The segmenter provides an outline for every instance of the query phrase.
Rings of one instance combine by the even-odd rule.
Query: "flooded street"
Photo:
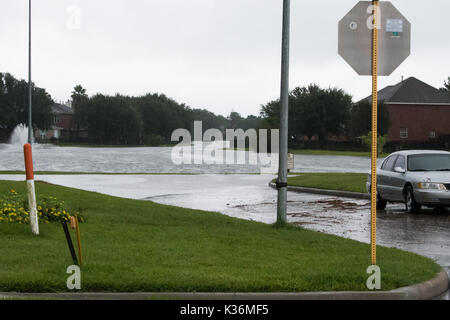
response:
[[[275,176],[271,174],[258,174],[259,167],[246,165],[189,165],[177,166],[171,161],[170,148],[73,148],[39,147],[34,152],[35,170],[44,171],[104,172],[129,173],[125,175],[36,175],[36,180],[42,180],[50,183],[127,198],[153,201],[158,203],[196,209],[219,212],[229,216],[271,224],[276,221],[277,192],[267,185]],[[411,215],[406,213],[402,204],[390,205],[385,210],[377,213],[377,243],[383,246],[394,247],[430,257],[450,271],[450,211],[438,212],[426,208],[421,214]],[[370,239],[370,204],[368,200],[358,200],[338,197],[288,192],[288,221],[304,228],[369,243]],[[320,156],[295,156],[295,172],[367,172],[370,167],[370,159],[358,157]],[[0,144],[0,170],[23,170],[22,150]],[[0,175],[0,180],[24,180],[22,175]],[[160,173],[156,175],[137,175],[132,173]],[[165,173],[186,173],[187,175],[163,174]],[[444,299],[450,298],[448,293]]]
[[[242,151],[222,150],[224,160],[230,156],[236,158],[242,155],[246,160],[245,164],[212,164],[207,160],[215,160],[209,155],[203,156],[203,162],[195,165],[195,159],[199,156],[193,154],[192,164],[176,165],[172,160],[172,147],[107,148],[58,147],[51,145],[33,145],[33,159],[35,171],[52,171],[97,173],[103,172],[114,173],[179,173],[202,174],[214,173],[218,174],[229,173],[261,173],[264,166],[251,164],[248,160],[250,152]],[[323,156],[295,155],[295,172],[356,172],[365,173],[369,171],[370,165],[370,158],[360,157]],[[0,144],[0,171],[23,171],[23,147],[18,145]],[[267,172],[277,172],[278,154],[273,156],[267,155],[271,160],[275,169]]]

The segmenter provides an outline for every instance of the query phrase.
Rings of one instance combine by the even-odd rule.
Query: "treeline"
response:
[[[173,131],[180,128],[188,129],[193,132],[194,121],[203,121],[203,131],[212,128],[223,130],[230,128],[241,128],[245,129],[258,127],[261,121],[259,117],[251,116],[244,118],[238,113],[232,112],[229,117],[218,115],[203,109],[193,109],[186,105],[169,98],[162,94],[149,94],[139,97],[132,97],[120,95],[110,96],[97,94],[89,98],[81,86],[76,86],[72,96],[76,122],[80,129],[87,130],[89,142],[93,143],[123,145],[144,145],[153,146],[171,143],[171,136]]]
[[[84,88],[78,85],[71,94],[75,116],[76,129],[87,133],[87,138],[80,138],[81,135],[71,135],[74,143],[82,141],[99,144],[124,145],[147,145],[152,146],[171,143],[171,134],[175,129],[184,128],[193,131],[194,121],[203,121],[203,131],[212,128],[223,130],[240,128],[246,130],[250,128],[279,129],[280,100],[272,101],[261,107],[260,116],[249,116],[245,118],[236,112],[231,112],[228,117],[217,115],[204,109],[193,109],[161,94],[149,94],[138,97],[133,97],[120,95],[110,96],[99,94],[89,97]],[[323,89],[316,85],[292,89],[289,98],[289,140],[291,147],[314,146],[324,147],[328,140],[333,137],[343,137],[348,141],[368,134],[371,130],[371,106],[369,101],[364,100],[357,103],[352,103],[352,97],[342,90],[333,88]],[[28,124],[28,85],[26,81],[16,79],[8,73],[0,73],[0,141],[5,142],[18,124]],[[54,102],[46,91],[33,85],[33,127],[45,130],[50,129],[52,125],[52,116],[51,107]],[[379,135],[386,135],[390,126],[389,115],[386,105],[382,101],[379,105]]]
[[[17,79],[9,73],[0,73],[0,142],[7,142],[12,132],[17,125],[21,124],[28,125],[28,113],[29,107],[28,98],[28,94],[29,87],[26,81]],[[47,93],[45,89],[39,88],[32,84],[32,103],[33,126],[44,129],[49,129],[52,123],[51,107],[53,103],[51,96]]]
[[[324,148],[329,140],[351,141],[368,134],[371,130],[372,107],[370,101],[365,100],[355,103],[352,102],[352,97],[344,91],[340,89],[332,88],[324,89],[314,84],[304,87],[298,87],[291,91],[289,97],[289,142],[291,147],[319,147]],[[261,115],[268,126],[272,128],[279,128],[280,103],[279,99],[263,105],[261,109]],[[378,106],[378,132],[382,136],[387,134],[391,124],[387,107],[382,101]]]
[[[82,141],[100,144],[125,145],[147,145],[152,146],[171,143],[171,135],[174,130],[181,128],[193,131],[194,121],[203,121],[203,131],[212,128],[224,131],[229,128],[234,129],[240,128],[246,130],[250,128],[279,129],[280,103],[278,99],[261,106],[260,115],[243,118],[238,112],[231,112],[227,118],[204,109],[195,109],[169,98],[162,94],[149,94],[138,97],[119,95],[112,96],[97,94],[89,97],[83,87],[78,84],[72,93],[72,106],[75,112],[76,131],[88,133],[81,138],[81,135],[71,135],[75,142]],[[371,131],[371,101],[365,100],[354,103],[351,96],[343,90],[335,88],[321,88],[314,84],[304,87],[298,87],[291,91],[289,97],[289,142],[291,147],[328,147],[328,141],[357,141]],[[6,141],[17,124],[27,124],[28,110],[28,85],[26,81],[16,79],[8,73],[0,73],[0,141]],[[53,102],[49,94],[43,89],[33,86],[33,126],[43,130],[50,129],[52,125],[51,107]],[[381,101],[378,106],[378,131],[381,137],[388,133],[391,124],[387,106]],[[442,89],[447,91],[450,87],[450,77]]]
[[[217,115],[204,109],[193,109],[161,94],[149,94],[138,97],[132,97],[120,95],[110,96],[99,94],[89,97],[81,86],[76,86],[72,96],[76,122],[81,129],[87,130],[89,142],[103,144],[132,145],[146,145],[153,146],[171,143],[171,135],[174,130],[181,128],[188,129],[193,134],[194,121],[202,121],[204,131],[213,128],[225,132],[225,129],[279,129],[280,104],[278,99],[261,106],[260,117],[250,116],[243,118],[238,112],[231,112],[228,117]],[[316,85],[312,84],[306,87],[298,87],[291,91],[289,97],[289,142],[292,147],[325,147],[326,142],[333,138],[348,141],[368,134],[371,130],[371,103],[365,99],[356,103],[352,103],[352,97],[343,90],[334,88],[323,89]],[[378,129],[381,136],[387,135],[391,124],[387,106],[381,101],[378,107]]]

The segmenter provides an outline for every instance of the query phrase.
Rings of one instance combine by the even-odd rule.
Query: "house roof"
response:
[[[74,114],[74,110],[71,108],[67,106],[61,104],[55,103],[52,107],[52,113],[55,114]]]
[[[399,103],[422,104],[450,104],[450,92],[439,90],[414,77],[411,77],[395,85],[386,87],[378,92],[378,101],[382,100],[387,103]],[[367,100],[372,101],[372,95],[363,100]]]

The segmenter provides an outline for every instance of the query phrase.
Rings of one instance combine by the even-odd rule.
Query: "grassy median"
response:
[[[371,157],[371,152],[367,151],[339,151],[327,150],[305,149],[290,149],[289,152],[294,154],[303,155],[329,156],[342,156],[363,157]],[[390,153],[382,153],[378,155],[378,158],[383,158],[387,157]]]
[[[124,292],[139,291],[162,292],[172,291],[205,292],[280,292],[355,290],[366,290],[365,285],[368,276],[365,272],[370,263],[370,245],[295,227],[278,227],[228,217],[220,214],[161,205],[146,201],[130,200],[41,183],[37,183],[37,192],[42,195],[50,195],[64,201],[75,210],[81,210],[86,221],[80,225],[84,256],[84,264],[82,270],[82,291],[117,291]],[[67,267],[72,263],[61,225],[54,223],[41,225],[41,235],[36,237],[31,234],[28,225],[0,223],[0,291],[41,292],[66,292]],[[440,267],[430,259],[395,249],[379,247],[378,259],[382,272],[382,290],[388,290],[428,280],[440,272]],[[0,194],[7,192],[12,188],[21,194],[25,192],[25,183],[0,181]]]
[[[288,182],[289,186],[307,187],[310,188],[334,190],[367,193],[365,184],[367,180],[367,174],[355,173],[300,173],[296,174],[294,173],[291,175],[297,175],[288,178]]]

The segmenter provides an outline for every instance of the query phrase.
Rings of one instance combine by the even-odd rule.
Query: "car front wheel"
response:
[[[405,193],[405,197],[406,211],[409,213],[416,213],[420,212],[421,208],[421,205],[415,201],[413,189],[411,186],[408,186]]]
[[[387,205],[387,201],[381,198],[379,194],[377,194],[376,209],[379,210],[385,210],[385,209]]]

